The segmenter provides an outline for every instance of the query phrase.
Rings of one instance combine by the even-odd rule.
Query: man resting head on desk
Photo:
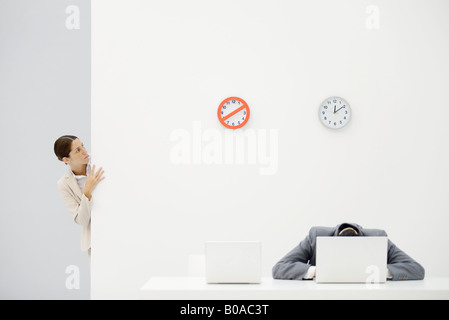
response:
[[[388,236],[384,230],[374,229],[365,229],[356,224],[343,223],[335,227],[312,227],[309,232],[308,236],[278,262],[276,263],[272,269],[273,278],[277,279],[294,280],[312,279],[315,277],[316,241],[316,236]],[[390,280],[423,280],[425,272],[422,266],[388,240],[388,253],[387,264],[388,274],[387,278]]]

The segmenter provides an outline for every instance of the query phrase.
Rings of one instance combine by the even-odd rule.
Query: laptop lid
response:
[[[353,237],[317,237],[316,256],[316,283],[382,283],[386,282],[387,272],[387,257],[388,241],[387,237],[351,236]]]
[[[261,241],[207,241],[205,247],[206,269],[206,279],[207,283],[261,283]]]

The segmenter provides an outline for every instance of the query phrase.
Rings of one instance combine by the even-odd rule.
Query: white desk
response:
[[[263,278],[261,284],[207,284],[205,278],[183,277],[153,277],[141,289],[141,298],[145,299],[166,300],[291,300],[314,299],[433,299],[449,299],[449,278],[428,278],[421,281],[388,281],[384,284],[318,284],[314,281],[276,280],[269,278]]]

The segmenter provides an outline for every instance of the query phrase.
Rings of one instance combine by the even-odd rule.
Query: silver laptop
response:
[[[355,236],[341,237],[317,237],[316,256],[316,283],[382,283],[386,282],[387,274],[387,251],[388,241],[387,237],[373,237]]]
[[[207,283],[261,283],[261,241],[207,241],[205,247],[206,269],[206,279]]]

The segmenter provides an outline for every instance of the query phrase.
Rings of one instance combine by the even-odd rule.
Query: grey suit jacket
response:
[[[279,279],[302,280],[310,266],[316,265],[316,236],[337,236],[341,225],[334,227],[312,227],[309,232],[308,236],[278,262],[273,266],[272,271],[273,278]],[[387,266],[393,277],[391,280],[423,280],[425,272],[423,267],[396,246],[388,239],[388,255]],[[351,223],[350,225],[356,229],[361,236],[388,236],[384,230],[374,229],[365,229],[358,225]]]

